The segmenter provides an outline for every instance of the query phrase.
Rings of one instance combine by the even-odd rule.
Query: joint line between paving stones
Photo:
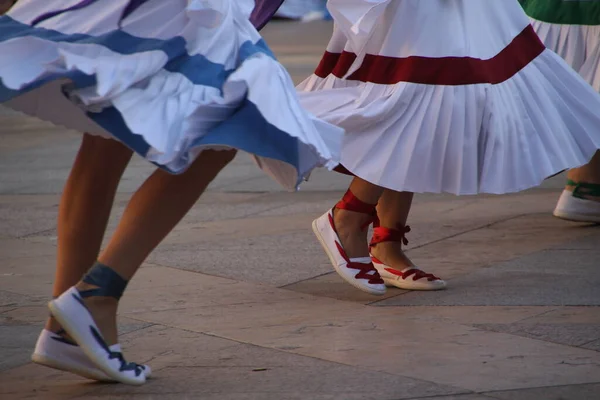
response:
[[[451,239],[470,233],[483,229],[489,228],[500,223],[510,221],[514,219],[521,218],[525,216],[543,214],[541,213],[529,213],[525,214],[521,214],[491,222],[487,224],[450,235],[446,237],[438,239],[419,245],[407,250],[406,253],[418,249],[434,244],[450,239]],[[379,300],[374,300],[376,301],[366,303],[366,305],[372,305],[377,303],[383,301],[400,296],[411,292],[407,291]]]
[[[257,344],[236,339],[204,331],[197,331],[176,326],[168,324],[159,323],[128,315],[128,318],[142,322],[151,323],[155,325],[164,326],[169,328],[191,333],[198,334],[221,339],[262,349],[266,349],[296,355],[300,357],[304,357],[323,361],[343,366],[347,366],[372,372],[376,372],[389,375],[395,377],[399,376],[422,382],[439,385],[438,383],[420,378],[416,378],[404,375],[392,374],[386,371],[382,371],[375,369],[366,368],[362,366],[353,365],[310,355],[296,353],[286,350],[274,347],[262,346]],[[452,385],[445,385],[444,386],[457,389],[458,391],[452,395],[460,395],[470,394],[475,393],[468,389]]]
[[[576,308],[600,308],[600,306],[596,305],[569,305],[567,306],[563,306],[551,309],[540,313],[541,314],[532,315],[516,321],[513,323],[518,323],[526,321],[532,318],[536,318],[563,308],[571,308],[569,307]],[[587,343],[589,343],[599,339],[595,339]]]
[[[50,229],[45,229],[40,231],[34,232],[19,236],[15,237],[18,239],[26,239],[32,237],[37,236],[41,234],[48,233],[52,232],[56,230],[55,228],[48,228]]]
[[[544,386],[529,387],[525,388],[513,389],[506,389],[483,392],[477,393],[487,396],[491,396],[495,393],[499,393],[514,392],[529,390],[540,389],[546,389],[577,386],[591,385],[600,384],[600,379],[599,381],[571,384],[558,385]]]
[[[438,239],[407,249],[407,253],[414,250],[427,246],[434,244],[466,234],[479,230],[489,228],[500,223],[509,221],[526,216],[533,215],[539,215],[543,213],[530,213],[528,214],[522,214],[491,222],[487,224],[450,235],[446,237]]]
[[[583,348],[583,346],[585,346],[589,344],[597,341],[600,340],[600,336],[599,338],[594,339],[584,343],[579,346],[576,347],[580,347]],[[586,350],[588,350],[587,348]]]
[[[465,234],[478,230],[487,228],[492,226],[498,223],[509,221],[513,219],[518,218],[529,215],[540,214],[542,213],[532,213],[530,214],[523,214],[492,222],[487,224],[464,231],[442,238],[431,241],[418,246],[413,247],[407,250],[407,253],[414,250],[433,244],[446,240],[454,238],[459,236]],[[296,284],[312,280],[313,279],[331,274],[335,271],[328,272],[294,282],[286,284],[282,286],[278,287],[284,289],[289,286],[296,285]],[[367,305],[371,305],[376,303],[382,301],[402,295],[411,292],[407,291],[407,292],[398,294],[393,296],[386,297],[385,299],[377,300],[372,302],[364,303]]]
[[[290,283],[289,283],[278,287],[276,288],[288,290],[286,288],[289,286],[295,285],[299,283],[300,283],[314,279],[335,273],[335,271],[330,271],[324,273],[313,276],[309,278],[301,279],[301,280]]]
[[[210,274],[203,272],[169,265],[164,265],[159,263],[153,262],[151,263],[144,263],[144,265],[157,267],[164,268],[174,269],[181,272],[181,271],[186,272],[202,275],[210,277],[214,277],[222,279],[226,279],[231,281],[240,282],[246,282],[240,280],[232,279],[231,277],[223,276],[215,274]]]
[[[562,307],[557,307],[559,308],[553,308],[553,309],[542,312],[541,313],[526,317],[522,319],[516,321],[513,323],[519,323],[527,320],[531,318],[536,318],[544,315],[555,311],[561,308]]]
[[[466,326],[477,330],[481,332],[489,333],[493,333],[503,335],[517,336],[518,337],[530,340],[540,341],[545,343],[549,343],[560,346],[568,347],[580,350],[586,351],[597,352],[597,350],[583,348],[584,345],[598,340],[598,338],[586,343],[579,345],[577,345],[559,342],[555,340],[548,340],[536,337],[529,336],[527,331],[520,330],[515,332],[505,332],[492,329],[488,329],[478,326],[482,324],[472,324],[458,323],[458,325]],[[580,364],[570,363],[562,361],[562,362],[558,364],[564,364],[573,366],[590,365],[600,366],[600,363],[595,362],[583,363]]]
[[[483,392],[467,391],[469,392],[446,395],[436,395],[416,397],[402,398],[394,399],[397,400],[435,400],[454,399],[458,396],[463,396],[482,395],[486,398],[492,400],[502,400],[495,397],[493,397]],[[520,388],[516,390],[521,390]]]
[[[145,329],[161,325],[154,322],[142,321],[147,323],[150,324],[150,325],[137,328],[133,330],[131,330],[120,336],[126,336],[128,335],[139,331]],[[128,318],[131,318],[126,314],[122,316],[124,316]],[[134,319],[136,318],[132,318],[130,319]]]
[[[20,292],[16,292],[9,289],[0,288],[0,292],[4,292],[25,297],[29,300],[33,300],[37,299],[46,298],[46,296],[40,295],[36,295],[24,294]],[[26,305],[22,307],[27,307],[32,305]],[[18,309],[22,306],[17,306]],[[9,305],[7,306],[11,307],[13,306]]]
[[[244,218],[261,214],[265,212],[271,211],[287,207],[290,204],[285,204],[283,205],[275,206],[273,207],[251,213],[245,215]],[[240,219],[238,218],[233,218],[236,219]],[[263,197],[265,196],[261,196],[259,197]]]

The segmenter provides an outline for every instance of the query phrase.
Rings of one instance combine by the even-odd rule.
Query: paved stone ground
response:
[[[358,292],[332,273],[326,258],[311,233],[310,222],[339,199],[348,181],[336,174],[318,170],[299,194],[284,193],[242,155],[229,166],[180,225],[153,254],[132,283],[122,303],[120,322],[128,358],[152,364],[156,377],[142,387],[94,383],[29,363],[29,356],[43,322],[52,281],[56,237],[55,222],[59,194],[78,144],[78,136],[0,109],[0,399],[66,399],[373,400],[425,399],[466,400],[587,400],[600,398],[600,228],[563,222],[550,216],[564,178],[549,179],[543,186],[517,195],[461,197],[442,195],[418,195],[411,216],[410,254],[420,265],[448,279],[450,287],[444,292],[426,293],[391,290],[383,299]],[[305,25],[281,22],[266,29],[268,41],[298,81],[315,67],[332,27],[324,22]],[[111,231],[129,196],[152,169],[143,162],[134,159],[119,190]]]

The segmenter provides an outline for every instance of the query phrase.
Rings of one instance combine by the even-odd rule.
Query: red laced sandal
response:
[[[436,290],[440,290],[446,288],[446,282],[432,274],[429,274],[413,266],[400,270],[386,265],[372,255],[371,260],[385,283],[386,286],[394,286],[406,290],[421,290],[425,291]],[[373,235],[369,247],[373,247],[380,243],[387,242],[400,242],[407,246],[408,242],[405,234],[411,231],[409,226],[403,226],[398,229],[392,229],[379,226],[379,222],[377,219],[374,223]]]
[[[334,207],[317,219],[313,221],[312,227],[315,234],[329,258],[336,272],[346,281],[357,288],[368,293],[376,295],[383,295],[386,290],[384,282],[372,262],[370,257],[352,258],[348,257],[342,245],[337,233],[333,217],[333,213],[335,208],[347,210],[369,215],[374,217],[362,227],[366,230],[376,217],[376,205],[367,204],[356,198],[349,189],[342,199]]]

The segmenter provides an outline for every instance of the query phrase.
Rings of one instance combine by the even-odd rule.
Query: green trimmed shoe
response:
[[[573,191],[563,190],[553,214],[555,217],[571,221],[594,223],[600,223],[600,184],[593,184],[568,180],[566,185],[574,187]],[[592,200],[585,197],[598,197],[599,200]]]

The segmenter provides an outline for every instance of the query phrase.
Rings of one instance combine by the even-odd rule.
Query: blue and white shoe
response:
[[[123,383],[134,385],[141,385],[145,383],[146,379],[143,366],[133,363],[129,363],[125,360],[121,351],[114,351],[108,346],[88,309],[85,304],[80,293],[76,288],[72,287],[56,299],[50,302],[49,307],[53,316],[67,332],[77,343],[91,362],[112,380]]]
[[[103,382],[115,382],[93,364],[77,344],[59,334],[43,329],[37,341],[35,349],[31,357],[33,362],[40,365],[75,374],[90,379]],[[151,368],[147,365],[140,365],[147,379],[151,377]],[[113,352],[120,352],[120,345],[116,344],[108,347]]]

